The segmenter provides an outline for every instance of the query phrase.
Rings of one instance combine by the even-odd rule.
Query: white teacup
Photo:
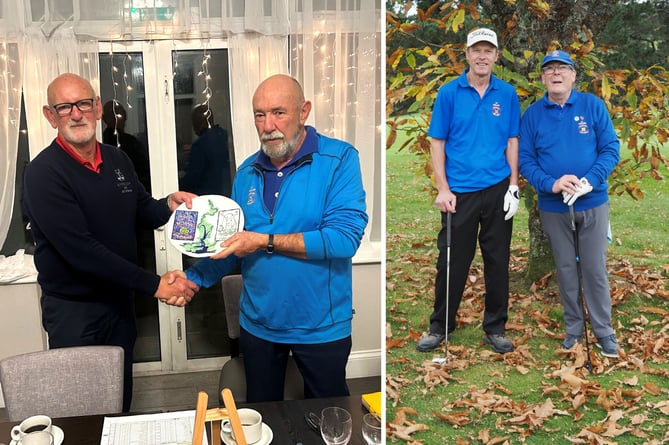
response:
[[[37,415],[26,418],[18,425],[12,427],[11,434],[12,440],[18,441],[23,438],[27,434],[32,432],[41,431],[52,432],[52,423],[51,418],[45,415]]]
[[[23,445],[54,445],[54,439],[51,433],[47,431],[35,431],[24,434],[18,442],[18,444]]]
[[[252,444],[258,442],[262,437],[262,416],[258,411],[247,408],[242,408],[237,411],[238,413],[247,444]],[[235,439],[231,423],[229,419],[224,419],[221,424],[221,434],[224,434]]]

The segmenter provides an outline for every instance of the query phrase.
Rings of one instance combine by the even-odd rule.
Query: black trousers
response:
[[[48,334],[49,345],[50,349],[66,347],[96,345],[110,345],[121,346],[124,351],[124,388],[123,411],[128,413],[132,401],[133,379],[132,365],[133,361],[133,350],[137,334],[133,299],[129,297],[120,297],[116,300],[107,302],[89,301],[74,301],[43,294],[41,298],[43,326]]]
[[[484,265],[485,293],[485,307],[483,321],[483,331],[489,334],[504,334],[508,314],[509,274],[508,270],[512,229],[512,220],[504,221],[503,200],[509,185],[508,179],[484,190],[468,193],[456,193],[456,212],[452,216],[450,263],[450,282],[448,324],[449,333],[456,329],[456,314],[461,301],[470,267],[473,259],[478,238]],[[430,317],[430,332],[444,333],[446,316],[447,238],[446,213],[442,213],[442,226],[437,239],[439,251],[435,284],[435,297],[434,310]]]
[[[346,366],[352,345],[351,336],[331,342],[314,344],[286,344],[267,341],[253,335],[241,328],[240,339],[241,350],[244,355],[244,361],[247,386],[247,402],[255,402],[283,400],[286,369],[289,353],[291,352],[304,381],[304,390],[305,398],[315,398],[349,396],[349,391],[346,381]]]

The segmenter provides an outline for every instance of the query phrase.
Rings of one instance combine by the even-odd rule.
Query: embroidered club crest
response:
[[[498,102],[494,102],[496,103],[493,103],[491,111],[493,116],[499,117],[500,115],[501,117],[501,106]]]
[[[247,201],[246,203],[247,205],[251,205],[255,203],[256,199],[257,192],[255,188],[256,187],[251,187],[249,190],[247,197]]]

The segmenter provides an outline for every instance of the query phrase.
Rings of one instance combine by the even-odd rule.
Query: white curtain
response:
[[[24,9],[22,5],[12,5],[10,9],[10,2],[0,2],[1,9],[0,14],[0,247],[4,244],[10,225],[15,193],[17,150],[20,125],[20,114],[21,82],[23,67],[19,54],[23,40],[19,24],[24,22]]]
[[[6,238],[13,201],[20,90],[24,90],[31,158],[53,139],[55,132],[41,114],[49,81],[62,72],[76,72],[89,79],[99,92],[97,45],[99,41],[220,38],[229,40],[231,88],[235,93],[232,98],[233,128],[238,163],[258,148],[258,144],[251,114],[250,98],[256,86],[263,78],[275,73],[290,73],[302,82],[307,97],[315,104],[309,122],[324,134],[350,141],[360,152],[368,204],[373,220],[370,226],[373,240],[381,240],[381,179],[380,174],[382,93],[381,58],[382,0],[21,0],[0,2],[4,9],[0,18],[0,144],[0,168],[2,191],[0,198],[0,241]]]
[[[238,165],[259,148],[259,142],[254,123],[251,99],[258,84],[267,77],[274,74],[288,74],[288,53],[287,38],[280,36],[268,36],[254,33],[232,34],[229,39],[230,79],[230,90],[236,92],[231,96],[232,118],[232,127],[235,144],[235,158]]]

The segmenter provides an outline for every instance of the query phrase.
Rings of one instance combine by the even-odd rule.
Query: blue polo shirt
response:
[[[482,190],[498,183],[510,176],[511,170],[506,158],[507,139],[519,136],[520,108],[518,96],[513,86],[493,76],[483,98],[469,83],[466,77],[468,69],[457,78],[445,84],[439,89],[432,113],[428,136],[437,139],[445,140],[446,164],[445,168],[448,184],[453,192],[464,193]]]

